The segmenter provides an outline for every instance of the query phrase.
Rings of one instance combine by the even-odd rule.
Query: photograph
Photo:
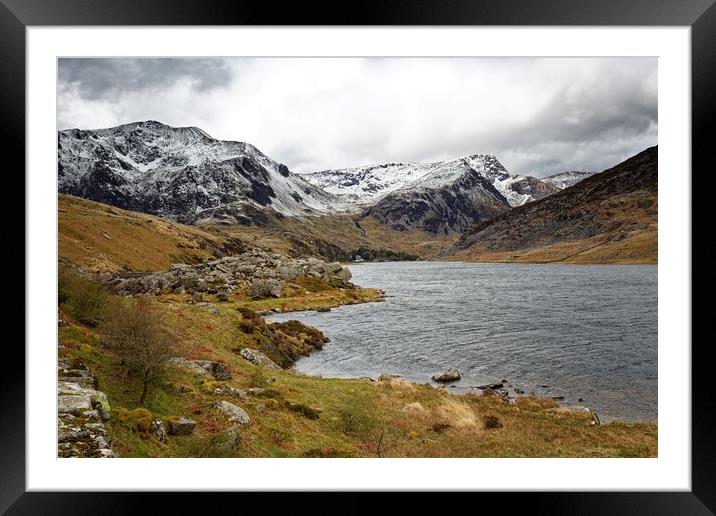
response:
[[[57,335],[56,352],[57,460],[82,458],[659,458],[659,196],[659,56],[565,57],[159,56],[56,57],[56,121]],[[668,178],[689,177],[688,171],[665,167]],[[43,181],[52,188],[50,166]]]

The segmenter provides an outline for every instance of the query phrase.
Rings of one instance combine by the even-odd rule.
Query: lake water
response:
[[[395,262],[352,264],[353,282],[364,287],[377,287],[386,291],[386,302],[344,306],[327,313],[305,312],[271,315],[273,321],[296,319],[322,330],[331,340],[323,349],[297,361],[294,367],[303,373],[328,377],[376,377],[382,373],[398,374],[409,380],[429,383],[432,375],[456,366],[464,375],[454,392],[474,389],[478,385],[508,380],[510,388],[546,396],[564,396],[563,405],[588,405],[604,419],[657,420],[657,266],[643,265],[472,264],[428,262]]]

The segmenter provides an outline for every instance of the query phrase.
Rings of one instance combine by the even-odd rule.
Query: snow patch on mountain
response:
[[[543,197],[543,192],[537,193],[531,191],[530,185],[540,181],[528,176],[516,176],[509,173],[494,155],[476,154],[466,157],[430,163],[390,163],[352,168],[328,170],[304,174],[308,181],[330,193],[343,198],[346,203],[361,207],[373,205],[381,199],[394,192],[441,188],[458,178],[468,170],[474,170],[492,183],[495,188],[505,199],[510,206],[518,206]],[[541,185],[543,190],[551,190],[547,187]]]
[[[597,173],[596,172],[588,171],[566,171],[542,178],[542,181],[553,185],[561,190],[573,186],[584,179],[585,179]]]
[[[216,140],[197,127],[173,127],[154,121],[146,121],[105,129],[86,131],[75,129],[60,131],[58,137],[58,191],[126,208],[150,213],[185,222],[194,222],[199,218],[235,220],[242,212],[269,209],[287,216],[317,215],[331,213],[343,206],[339,199],[306,181],[302,176],[290,172],[287,166],[270,159],[253,146],[242,142]]]

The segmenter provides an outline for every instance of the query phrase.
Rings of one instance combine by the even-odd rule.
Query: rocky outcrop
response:
[[[185,417],[181,417],[174,419],[169,419],[167,423],[168,433],[170,435],[188,435],[192,433],[196,425],[195,421]]]
[[[96,382],[89,370],[82,364],[70,361],[67,357],[60,357],[58,361],[58,457],[114,457],[104,422],[110,418],[110,408],[106,394],[95,389]]]
[[[202,376],[212,377],[218,380],[230,380],[232,377],[228,367],[225,363],[221,362],[204,360],[188,360],[183,358],[175,357],[168,360],[167,363],[172,366],[180,368]]]
[[[316,276],[329,283],[350,287],[351,272],[339,263],[328,263],[312,257],[292,259],[277,253],[256,250],[194,265],[182,264],[174,264],[165,272],[114,274],[108,273],[99,274],[97,278],[115,293],[121,295],[173,293],[195,293],[195,301],[202,302],[201,293],[225,295],[241,288],[254,293],[256,297],[280,297],[286,281],[302,276]]]
[[[223,396],[228,396],[236,398],[242,401],[248,401],[248,396],[244,390],[237,388],[227,384],[223,384],[214,387],[212,393],[216,395]]]
[[[240,356],[252,363],[258,365],[266,367],[272,369],[282,369],[278,365],[273,362],[269,357],[259,350],[246,348],[240,351]]]

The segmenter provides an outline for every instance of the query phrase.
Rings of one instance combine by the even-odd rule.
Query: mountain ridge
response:
[[[287,166],[269,158],[250,143],[216,140],[197,127],[172,127],[153,120],[126,124],[107,129],[91,130],[68,129],[58,132],[58,191],[119,207],[166,217],[180,222],[191,223],[208,220],[223,223],[246,223],[267,207],[282,215],[322,214],[330,212],[337,199],[288,170]]]
[[[546,198],[517,208],[470,227],[454,245],[443,253],[445,257],[475,261],[601,261],[631,263],[655,263],[657,258],[658,196],[658,147],[653,146],[611,168],[587,178],[574,185]]]

